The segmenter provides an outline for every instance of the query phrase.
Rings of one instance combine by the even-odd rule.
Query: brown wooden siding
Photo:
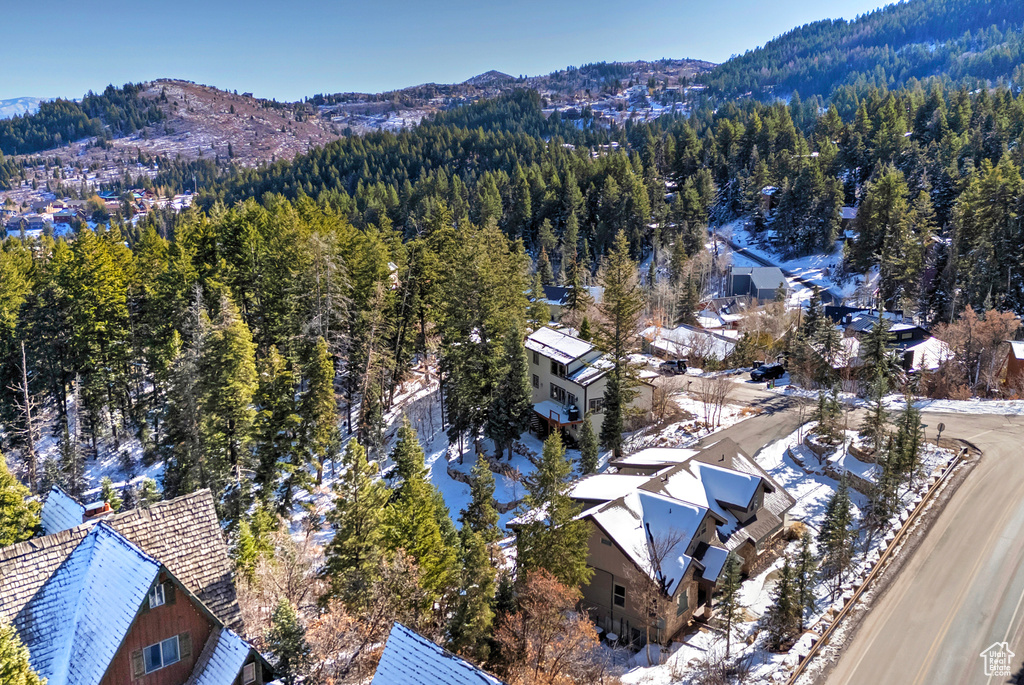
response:
[[[175,602],[139,614],[103,679],[100,685],[181,685],[191,674],[197,659],[212,631],[212,624],[178,587],[175,592]],[[133,680],[131,658],[132,652],[182,633],[189,633],[191,637],[192,651],[191,657]]]

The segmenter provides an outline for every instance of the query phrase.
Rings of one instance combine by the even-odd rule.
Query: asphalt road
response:
[[[923,415],[927,436],[934,437],[938,423],[945,423],[944,437],[965,439],[983,451],[982,459],[953,494],[916,550],[881,598],[876,600],[827,680],[828,685],[928,685],[952,683],[987,684],[1014,682],[1008,677],[986,677],[981,652],[994,643],[1005,641],[1016,656],[1011,660],[1013,673],[1024,671],[1024,417],[936,413]],[[749,455],[796,429],[802,419],[794,401],[764,392],[758,385],[738,384],[732,398],[759,405],[765,413],[729,428],[713,437],[732,437]]]

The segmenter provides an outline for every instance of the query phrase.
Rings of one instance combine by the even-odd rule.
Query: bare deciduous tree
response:
[[[733,384],[727,375],[703,376],[697,386],[697,395],[703,405],[704,422],[711,428],[717,427],[720,423],[723,406],[727,403],[733,389]]]

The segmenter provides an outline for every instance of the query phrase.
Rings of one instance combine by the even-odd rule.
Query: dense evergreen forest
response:
[[[887,6],[852,20],[825,20],[799,27],[757,48],[723,63],[703,78],[715,94],[730,97],[751,93],[756,97],[786,96],[792,92],[827,97],[842,86],[853,86],[862,92],[869,88],[901,88],[932,77],[954,85],[1013,83],[1019,90],[1024,84],[1024,5],[1014,0],[912,0]]]
[[[7,155],[28,154],[61,146],[86,137],[119,137],[133,133],[144,126],[161,120],[164,116],[157,106],[140,98],[141,84],[129,83],[120,88],[109,86],[100,94],[90,92],[84,96],[81,103],[60,99],[41,103],[37,112],[0,121],[0,152]]]

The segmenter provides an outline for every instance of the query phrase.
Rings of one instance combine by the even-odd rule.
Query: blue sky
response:
[[[0,42],[0,99],[26,96],[75,97],[109,84],[172,77],[287,101],[322,92],[359,91],[376,92],[428,82],[457,82],[493,68],[514,75],[535,75],[586,62],[685,57],[721,62],[803,23],[827,17],[852,17],[880,6],[881,0],[787,0],[771,3],[760,0],[516,0],[501,2],[486,0],[184,0],[164,4],[119,0],[55,0],[43,5],[25,0],[3,0],[3,38]]]

